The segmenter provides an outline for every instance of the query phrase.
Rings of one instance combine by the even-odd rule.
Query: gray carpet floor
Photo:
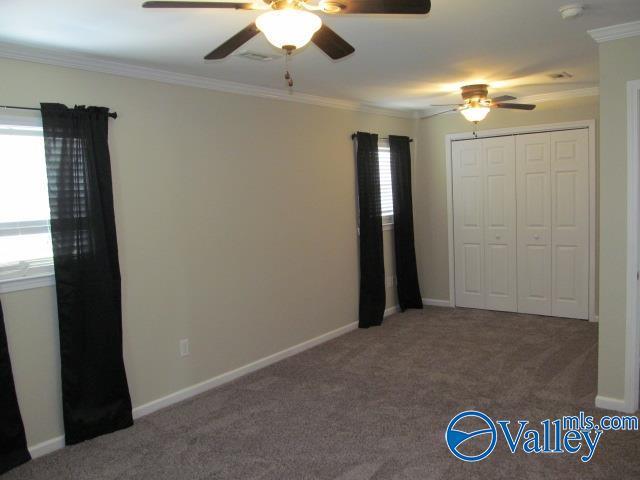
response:
[[[574,414],[581,410],[598,417],[609,412],[595,408],[597,348],[597,325],[582,321],[460,309],[431,308],[390,316],[382,327],[353,332],[192,399],[138,420],[132,428],[64,449],[11,471],[2,480],[33,479],[327,479],[344,480],[419,479],[640,479],[640,432],[605,432],[592,461],[584,465],[576,455],[544,455],[510,454],[502,438],[491,456],[477,463],[465,463],[452,456],[444,443],[444,432],[452,416],[465,409],[479,409],[495,419],[527,419],[537,423],[544,419]]]

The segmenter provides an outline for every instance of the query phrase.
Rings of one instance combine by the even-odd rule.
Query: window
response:
[[[35,119],[0,117],[0,291],[7,291],[44,285],[52,283],[53,266],[47,180],[42,127],[38,126]]]
[[[380,180],[381,206],[383,225],[393,225],[393,197],[391,171],[391,164],[390,149],[388,141],[380,139],[378,143],[379,169]]]

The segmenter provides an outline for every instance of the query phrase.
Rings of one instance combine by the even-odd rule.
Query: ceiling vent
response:
[[[245,58],[250,60],[266,62],[267,61],[271,61],[277,59],[281,57],[281,55],[266,54],[252,51],[245,50],[236,54],[235,56]]]
[[[561,72],[553,73],[549,74],[549,78],[556,80],[565,79],[569,79],[573,77],[574,76],[570,73],[565,71]]]

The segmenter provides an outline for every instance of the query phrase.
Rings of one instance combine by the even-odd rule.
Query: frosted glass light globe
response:
[[[487,107],[478,106],[480,107],[471,107],[463,109],[460,112],[468,121],[473,122],[479,122],[485,119],[491,109]]]
[[[280,49],[286,46],[293,46],[299,49],[310,42],[313,36],[322,26],[322,22],[318,16],[308,11],[287,8],[285,9],[270,11],[259,16],[256,21],[257,28],[264,33],[270,43]]]

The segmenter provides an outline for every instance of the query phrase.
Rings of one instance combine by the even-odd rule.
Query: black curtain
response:
[[[25,432],[17,400],[10,359],[1,303],[0,306],[0,475],[5,472],[31,459],[27,447]]]
[[[394,235],[397,287],[399,305],[402,311],[411,308],[422,309],[423,305],[418,280],[414,240],[413,209],[412,200],[410,138],[401,136],[390,136],[389,140],[391,159],[391,168],[394,215]]]
[[[383,321],[385,306],[385,283],[381,207],[378,155],[378,136],[373,134],[357,132],[357,152],[356,156],[358,188],[359,215],[360,279],[359,322],[360,329],[380,325]]]
[[[108,144],[108,109],[100,107],[76,107],[71,109],[59,104],[41,104],[46,157],[60,336],[64,427],[66,444],[73,444],[132,425],[131,403],[122,354],[121,282],[119,266],[113,203],[111,172]]]

